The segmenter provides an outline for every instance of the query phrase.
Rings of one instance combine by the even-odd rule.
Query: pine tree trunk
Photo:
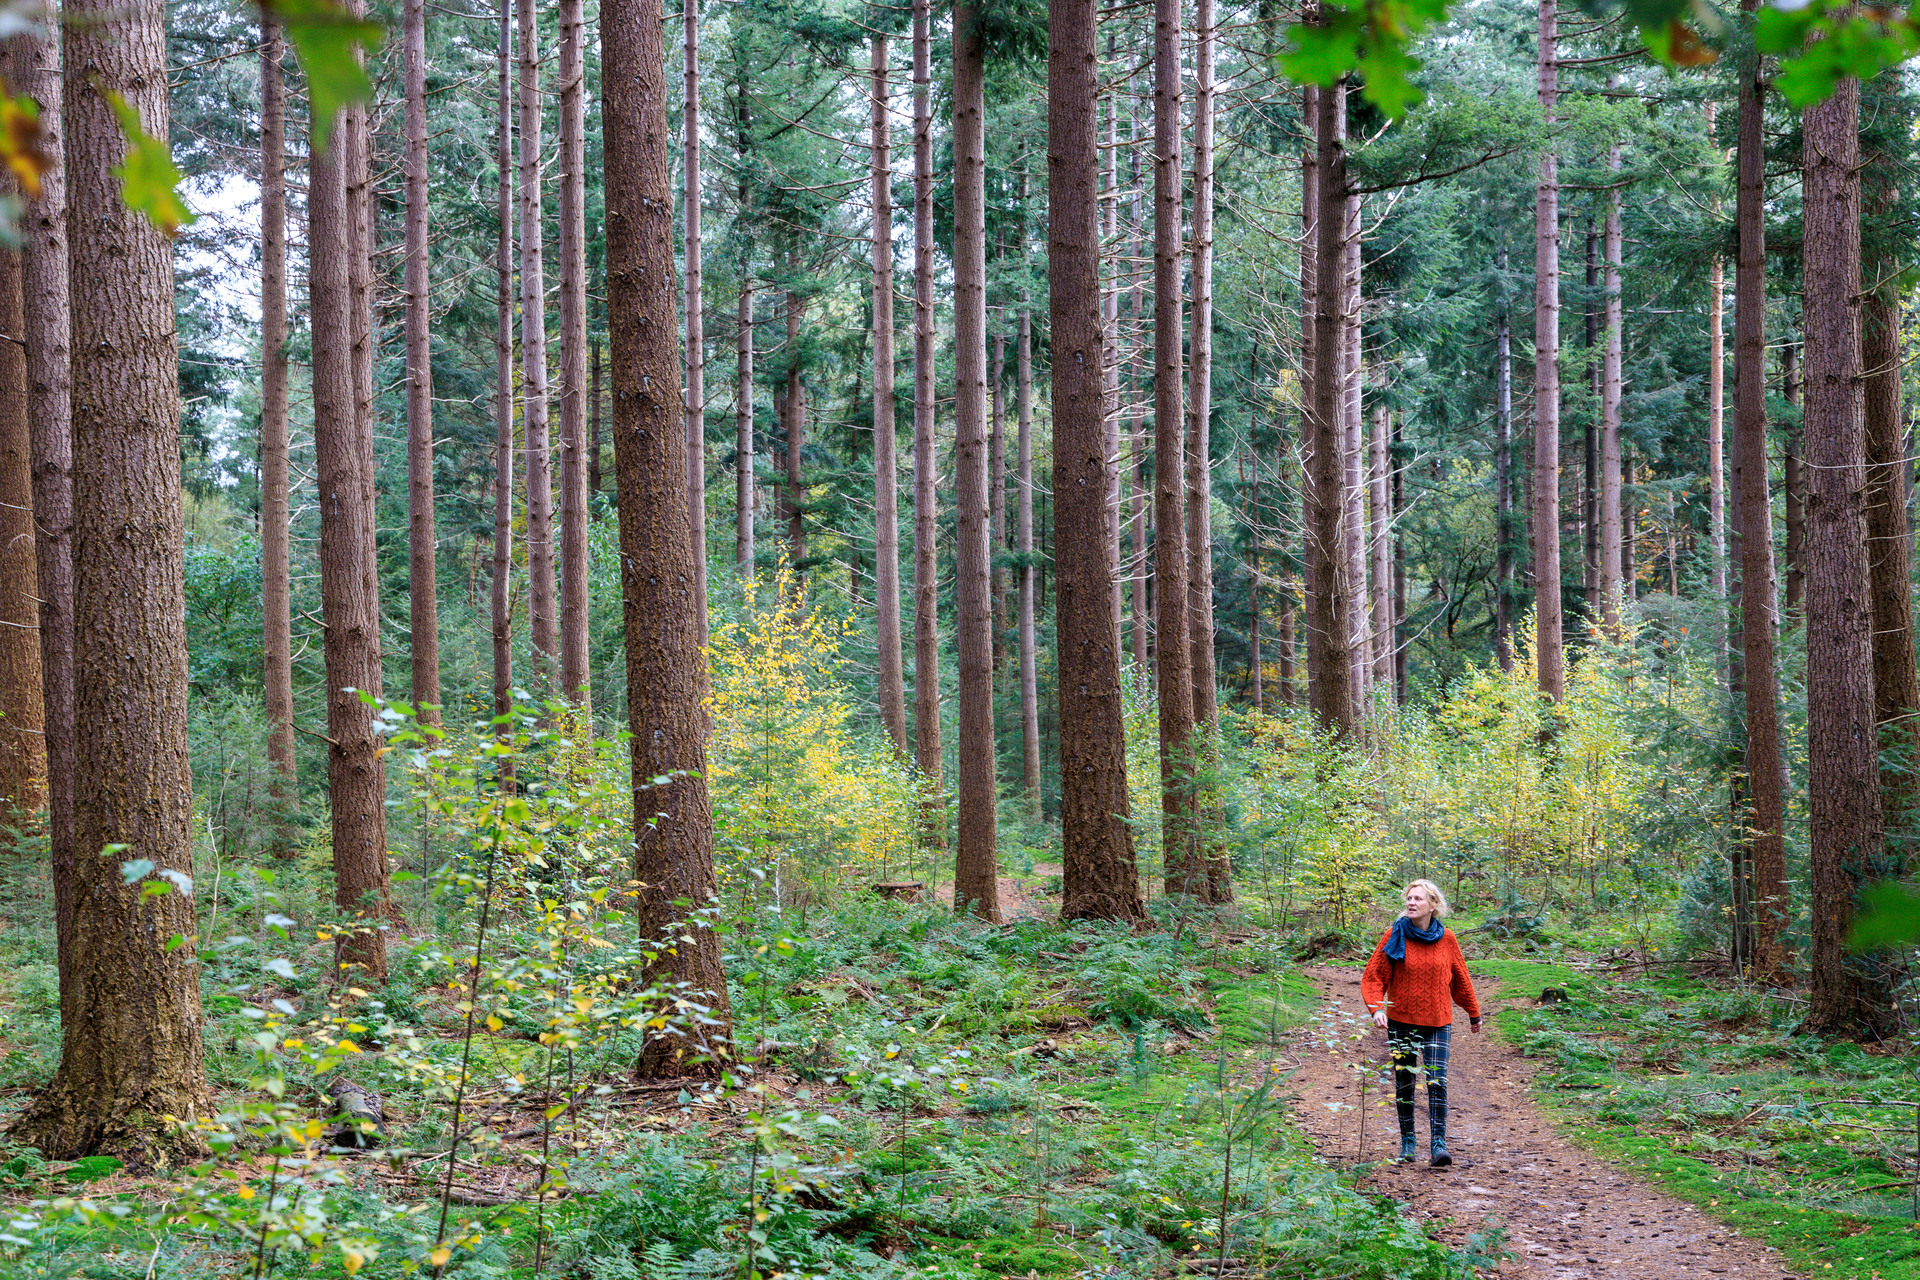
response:
[[[1405,541],[1401,531],[1401,515],[1404,510],[1403,493],[1403,468],[1397,464],[1401,454],[1401,423],[1396,419],[1392,425],[1387,457],[1390,474],[1388,505],[1390,521],[1392,594],[1390,624],[1387,630],[1390,642],[1390,663],[1396,699],[1399,706],[1407,706],[1409,692],[1407,647],[1402,635],[1407,613],[1406,588]]]
[[[1366,438],[1362,409],[1364,371],[1360,317],[1361,286],[1360,227],[1360,198],[1348,195],[1342,213],[1342,252],[1339,296],[1341,405],[1339,436],[1342,485],[1342,549],[1344,564],[1339,585],[1351,595],[1347,610],[1350,628],[1348,650],[1357,715],[1364,717],[1371,711],[1371,625],[1368,592]]]
[[[1154,12],[1153,279],[1154,315],[1154,486],[1155,663],[1160,739],[1163,875],[1167,894],[1199,895],[1205,892],[1206,871],[1197,854],[1194,800],[1194,728],[1183,461],[1185,447],[1183,295],[1183,227],[1181,9],[1178,0],[1156,0]]]
[[[1599,431],[1598,412],[1603,372],[1597,350],[1599,343],[1599,318],[1592,301],[1598,294],[1601,282],[1599,254],[1600,234],[1590,214],[1586,221],[1586,269],[1587,305],[1582,309],[1585,326],[1584,344],[1592,406],[1583,429],[1583,460],[1582,525],[1584,607],[1584,625],[1591,627],[1601,618],[1599,560],[1598,494],[1599,486]]]
[[[736,532],[735,559],[742,577],[751,576],[755,563],[755,470],[754,283],[752,268],[753,237],[742,235],[739,266],[740,288],[737,309],[735,399],[736,433]],[[750,107],[744,71],[735,83],[737,180],[736,205],[740,221],[747,221],[752,205],[748,174],[750,147]]]
[[[285,132],[286,92],[282,69],[283,39],[272,14],[262,15],[261,200],[261,306],[262,310],[261,507],[264,706],[269,724],[268,753],[280,779],[274,799],[288,818],[297,797],[288,785],[295,776],[291,654],[290,486],[287,330],[287,242]],[[43,649],[50,692],[55,678],[55,656],[46,649],[49,606],[63,597],[68,650],[65,660],[66,699],[71,706],[71,548],[55,553],[67,565],[64,588],[49,583],[43,565]],[[64,502],[71,523],[71,476],[61,464],[60,497],[45,483],[35,492],[39,523],[49,540],[69,545],[70,537],[54,534],[56,505]],[[72,776],[58,758],[60,751],[51,732],[48,743],[56,808],[63,787],[57,779]],[[291,840],[275,840],[275,853],[291,857]],[[64,299],[64,244],[58,269]],[[58,397],[64,419],[64,385]],[[49,194],[43,177],[43,200]],[[36,465],[37,476],[48,468]],[[70,463],[70,442],[64,450]]]
[[[1349,615],[1358,598],[1350,582],[1343,581],[1351,565],[1343,553],[1345,473],[1341,446],[1344,419],[1342,322],[1346,172],[1345,145],[1345,83],[1316,91],[1315,225],[1311,241],[1315,258],[1311,371],[1311,435],[1308,533],[1310,685],[1317,684],[1314,709],[1321,723],[1341,738],[1351,738],[1357,727],[1351,639],[1354,631]]]
[[[670,1027],[647,1041],[636,1066],[637,1077],[658,1078],[712,1073],[732,1031],[719,936],[702,921],[683,925],[688,909],[703,910],[716,894],[712,815],[706,775],[707,690],[689,509],[683,405],[675,403],[681,365],[674,319],[673,234],[662,16],[659,0],[603,0],[601,30],[603,64],[632,71],[603,77],[602,108],[605,168],[608,301],[612,357],[616,483],[619,513],[634,813],[655,819],[635,829],[634,876],[642,884],[633,907],[641,936],[660,940],[678,933],[679,945],[662,951],[647,980],[674,983],[706,1011],[707,1025]]]
[[[1005,412],[1003,391],[1005,368],[1005,336],[994,333],[987,380],[989,395],[989,436],[990,583],[992,668],[997,674],[1005,663],[1007,626],[1005,573],[1002,559],[1006,544],[1006,457]]]
[[[496,248],[496,378],[494,408],[496,434],[494,458],[491,618],[493,709],[497,732],[504,740],[513,736],[510,724],[501,718],[513,711],[512,630],[514,387],[513,137],[511,83],[513,0],[501,0],[497,65],[498,189],[496,199],[499,232]],[[504,789],[512,786],[512,765],[509,758],[500,762],[500,780]]]
[[[586,166],[585,0],[561,0],[559,11],[559,256],[561,476],[560,481],[560,642],[561,694],[572,706],[590,710],[590,631],[588,530],[590,515],[588,414]],[[701,599],[705,599],[703,571]]]
[[[1866,445],[1862,421],[1859,300],[1860,272],[1859,85],[1843,79],[1830,99],[1803,112],[1803,242],[1806,361],[1805,445],[1809,476],[1806,506],[1807,694],[1812,913],[1812,975],[1809,1016],[1803,1030],[1852,1035],[1886,1023],[1889,1005],[1884,985],[1844,949],[1857,891],[1876,871],[1884,840],[1875,731],[1873,639],[1866,512]]]
[[[786,482],[783,497],[787,526],[790,562],[797,569],[806,563],[806,491],[804,465],[807,431],[808,400],[800,362],[800,335],[807,299],[791,286],[784,293],[783,307],[786,333],[784,386],[780,406],[783,425]],[[800,270],[800,254],[793,236],[788,237],[787,268],[789,279],[796,279]]]
[[[554,681],[558,647],[545,306],[542,129],[536,0],[517,0],[518,103],[518,168],[520,323],[523,440],[526,458],[526,542],[528,581],[528,603],[534,686],[543,696]]]
[[[1549,146],[1540,155],[1535,207],[1535,319],[1533,541],[1537,677],[1539,690],[1557,703],[1564,697],[1564,673],[1559,522],[1559,275],[1557,155]],[[1538,98],[1548,129],[1554,124],[1557,100],[1557,0],[1539,0]]]
[[[1146,400],[1138,394],[1131,371],[1126,382],[1134,407],[1129,434],[1130,458],[1130,572],[1130,638],[1135,681],[1150,678],[1152,657],[1152,618],[1149,592],[1152,564],[1148,538],[1150,497],[1146,484],[1147,431]],[[1145,226],[1138,159],[1140,136],[1138,120],[1129,126],[1134,146],[1129,165],[1129,184],[1133,191],[1132,220],[1136,233],[1130,257],[1138,264],[1149,257],[1141,229]],[[1130,268],[1129,309],[1133,332],[1133,365],[1138,365],[1143,356],[1141,337],[1145,328],[1145,285]],[[1120,339],[1116,330],[1116,351]]]
[[[897,758],[905,759],[910,751],[906,728],[899,568],[898,467],[896,458],[893,252],[889,104],[888,37],[879,33],[871,38],[871,168],[873,291],[873,460],[875,483],[877,664],[879,709]]]
[[[71,426],[71,323],[68,278],[68,226],[65,165],[56,163],[40,176],[40,194],[26,202],[20,227],[32,478],[47,782],[48,834],[56,931],[63,983],[72,941],[73,902],[75,725],[72,430]],[[40,104],[42,144],[51,156],[62,156],[61,33],[53,30],[14,36],[8,78],[13,90]],[[272,721],[269,743],[270,759],[290,732],[290,713]],[[287,574],[280,575],[281,619],[285,636]],[[290,771],[293,756],[289,739],[284,760]],[[284,519],[280,544],[284,566],[286,544]],[[284,264],[284,205],[280,242]],[[263,179],[263,203],[270,192]]]
[[[1321,553],[1327,533],[1322,527],[1323,511],[1318,482],[1322,465],[1319,400],[1321,383],[1317,341],[1320,307],[1319,272],[1321,89],[1303,85],[1301,117],[1308,135],[1301,159],[1301,233],[1298,262],[1301,319],[1299,365],[1302,392],[1300,421],[1302,566],[1302,601],[1305,617],[1308,706],[1316,723],[1327,725],[1325,631],[1331,598],[1331,579],[1322,574]],[[1343,110],[1335,109],[1334,128],[1345,118]]]
[[[1016,403],[1018,460],[1016,534],[1018,557],[1020,684],[1022,739],[1023,785],[1027,795],[1029,816],[1038,821],[1042,808],[1041,755],[1038,714],[1036,612],[1033,522],[1031,315],[1024,305],[1019,313],[1016,343]]]
[[[690,520],[698,603],[697,616],[703,644],[707,638],[706,499],[706,460],[704,375],[706,363],[700,222],[702,190],[698,39],[699,3],[688,0],[683,5],[683,97],[682,101],[684,232],[685,399],[684,404]]]
[[[1121,513],[1122,496],[1120,375],[1121,349],[1119,318],[1121,277],[1119,227],[1119,136],[1120,94],[1116,91],[1105,94],[1106,130],[1101,169],[1103,184],[1100,218],[1103,353],[1104,430],[1110,470],[1108,496],[1114,541],[1112,561],[1117,568],[1127,563],[1122,547],[1124,520]],[[1116,590],[1113,596],[1116,636],[1121,632],[1122,593]],[[1117,36],[1109,32],[1107,54],[1109,62],[1116,60]]]
[[[1791,914],[1785,859],[1783,771],[1775,628],[1775,587],[1765,392],[1765,196],[1764,81],[1759,56],[1750,54],[1739,71],[1735,294],[1735,448],[1740,536],[1742,663],[1745,714],[1748,854],[1754,932],[1752,963],[1755,980],[1773,983],[1785,981],[1788,962],[1784,936]],[[1743,9],[1752,13],[1761,0],[1743,0]]]
[[[588,461],[588,493],[590,502],[602,493],[603,450],[602,435],[602,354],[600,337],[596,333],[590,340],[590,371],[588,415],[589,426]],[[597,510],[593,515],[598,518]]]
[[[940,701],[936,477],[934,449],[936,360],[933,297],[935,264],[930,85],[930,0],[913,0],[914,208],[914,540],[915,666],[914,679],[916,762],[925,782],[922,839],[936,849],[946,848],[946,826],[939,797],[943,788]]]
[[[0,343],[0,809],[18,831],[35,823],[46,794],[45,712],[38,631],[38,573],[35,540],[29,411],[30,385],[26,347],[21,338],[25,329],[22,262],[17,248],[0,247],[0,332],[9,339]],[[13,57],[0,45],[0,56],[11,80]],[[9,173],[1,184],[17,200],[17,184]]]
[[[1711,549],[1711,588],[1720,616],[1725,619],[1728,599],[1726,497],[1724,442],[1724,290],[1724,261],[1716,255],[1711,265],[1709,279],[1708,322],[1709,352],[1708,387],[1709,518]],[[1724,631],[1716,640],[1723,670],[1729,655]],[[1708,105],[1711,130],[1712,103]]]
[[[1507,304],[1503,297],[1498,310],[1496,333],[1496,401],[1495,424],[1496,523],[1494,646],[1499,667],[1507,673],[1513,670],[1513,575],[1512,390],[1511,327]],[[1507,249],[1503,243],[1498,252],[1497,268],[1503,277],[1508,267]]]
[[[405,0],[402,13],[406,143],[405,158],[406,348],[411,696],[421,724],[439,724],[440,718],[431,348],[431,306],[428,254],[428,158],[425,90],[426,70],[426,25],[424,0]]]
[[[1215,0],[1197,0],[1195,18],[1195,92],[1193,114],[1193,193],[1190,274],[1192,305],[1190,320],[1185,493],[1188,567],[1188,617],[1195,723],[1210,736],[1218,727],[1217,684],[1214,632],[1210,449],[1213,295],[1215,52]],[[1224,881],[1214,887],[1224,894]]]
[[[1372,675],[1375,684],[1393,687],[1395,653],[1392,594],[1393,559],[1392,542],[1392,513],[1390,509],[1391,461],[1389,451],[1390,409],[1383,403],[1375,405],[1370,443],[1369,472],[1370,549],[1373,626]]]
[[[1806,479],[1803,465],[1804,427],[1801,421],[1790,421],[1786,434],[1783,464],[1783,504],[1785,528],[1784,552],[1787,568],[1784,610],[1790,614],[1803,611],[1805,595],[1806,500]],[[1790,341],[1782,345],[1782,397],[1797,419],[1800,415],[1802,382],[1798,366],[1800,344]]]
[[[328,783],[336,909],[364,923],[337,936],[336,961],[350,967],[352,985],[381,985],[387,978],[383,928],[396,917],[386,867],[385,774],[381,739],[363,695],[381,693],[380,607],[375,549],[372,424],[359,393],[372,374],[363,368],[362,332],[370,334],[370,312],[362,314],[360,286],[368,244],[358,211],[368,174],[364,106],[343,109],[326,146],[315,136],[310,164],[308,237],[315,465],[320,511],[320,558],[328,733]]]
[[[62,964],[61,1062],[57,1074],[14,1125],[11,1136],[56,1160],[111,1153],[138,1169],[160,1169],[204,1149],[192,1130],[163,1123],[165,1114],[191,1125],[213,1111],[204,1071],[199,974],[192,947],[170,948],[168,939],[195,931],[191,895],[177,891],[143,898],[144,883],[126,884],[119,856],[90,856],[112,844],[162,870],[192,875],[192,797],[187,738],[188,685],[172,244],[141,215],[124,207],[117,174],[127,143],[104,94],[117,92],[155,138],[168,137],[166,14],[162,4],[70,0],[65,7],[65,65],[88,69],[64,103],[65,160],[70,219],[74,536],[75,738],[75,847],[90,853],[74,860],[72,951]]]
[[[1600,456],[1601,472],[1599,502],[1601,614],[1608,628],[1619,628],[1621,600],[1631,589],[1627,564],[1632,550],[1623,547],[1622,452],[1620,434],[1623,344],[1621,199],[1618,188],[1608,190],[1603,249],[1605,264],[1603,318],[1604,340],[1600,406]],[[1621,149],[1616,143],[1608,149],[1608,172],[1617,176],[1621,166]]]
[[[1129,815],[1118,640],[1112,600],[1116,590],[1106,488],[1105,382],[1100,360],[1105,345],[1101,311],[1098,193],[1096,7],[1094,0],[1050,0],[1048,79],[1049,303],[1052,340],[1053,475],[1056,637],[1064,918],[1130,920],[1144,918]]]

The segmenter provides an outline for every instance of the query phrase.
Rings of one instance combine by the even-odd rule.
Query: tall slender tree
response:
[[[122,202],[118,174],[128,146],[108,94],[118,94],[151,136],[168,137],[166,10],[158,0],[67,0],[63,65],[77,69],[63,104],[71,271],[76,739],[87,746],[74,757],[75,848],[96,852],[116,845],[160,871],[192,875],[192,798],[187,738],[187,650],[184,626],[184,564],[172,246],[163,234]],[[121,856],[73,859],[73,923],[62,971],[61,1063],[54,1078],[14,1124],[13,1137],[59,1160],[104,1151],[142,1168],[166,1164],[199,1148],[191,1123],[212,1113],[203,1055],[199,971],[190,948],[173,948],[168,939],[195,931],[191,898],[180,891],[152,895],[122,874]],[[188,1123],[166,1126],[166,1114]]]
[[[493,709],[498,734],[512,736],[508,717],[513,709],[512,628],[514,394],[513,127],[511,85],[513,0],[501,0],[497,56],[497,184],[496,305],[494,416],[496,436],[494,458],[491,614]],[[511,761],[502,761],[502,783],[511,781]]]
[[[905,758],[909,752],[904,699],[904,664],[901,623],[898,510],[898,466],[896,461],[893,238],[892,225],[889,37],[883,33],[873,35],[870,60],[873,343],[873,462],[875,482],[875,582],[878,691],[881,717],[897,756]]]
[[[682,5],[683,36],[682,93],[685,362],[684,424],[687,437],[687,474],[700,632],[704,641],[707,634],[706,502],[705,351],[701,229],[702,172],[701,165],[698,19],[701,8],[697,0],[686,0]]]
[[[739,276],[736,329],[735,415],[736,419],[736,531],[735,561],[742,576],[751,575],[755,562],[755,489],[754,276],[752,271],[753,241],[750,233],[740,236]],[[752,196],[749,174],[751,112],[747,79],[743,69],[735,81],[736,193],[736,205],[741,222],[747,222]]]
[[[1033,480],[1031,314],[1022,301],[1016,337],[1017,496],[1016,525],[1016,549],[1018,557],[1020,704],[1022,735],[1022,776],[1030,817],[1037,819],[1042,811],[1041,750],[1039,728],[1033,510]]]
[[[1189,637],[1195,724],[1210,735],[1218,726],[1217,687],[1214,640],[1210,438],[1212,409],[1213,325],[1215,61],[1215,0],[1197,0],[1194,31],[1195,89],[1193,111],[1193,183],[1190,270],[1191,299],[1188,383],[1190,396],[1185,461]]]
[[[1559,185],[1556,154],[1551,141],[1540,150],[1535,205],[1535,285],[1534,472],[1532,512],[1537,678],[1540,691],[1558,703],[1564,694],[1563,622],[1561,596],[1559,472]],[[1545,121],[1550,129],[1556,117],[1558,91],[1557,0],[1540,0],[1538,11],[1537,97]]]
[[[1603,237],[1604,276],[1603,319],[1604,341],[1600,406],[1600,476],[1598,518],[1600,526],[1600,581],[1603,620],[1610,628],[1619,626],[1621,598],[1631,589],[1625,567],[1632,551],[1624,546],[1621,439],[1620,434],[1623,354],[1622,251],[1621,196],[1616,178],[1609,181]],[[1616,176],[1621,168],[1621,149],[1617,142],[1608,148],[1608,172]]]
[[[30,381],[24,334],[26,324],[21,255],[17,248],[0,246],[0,331],[10,339],[0,345],[0,806],[21,827],[34,820],[45,799],[46,763],[40,645],[38,637],[38,582],[29,419]],[[0,45],[0,62],[11,76],[13,49]],[[3,181],[17,200],[17,183],[9,174]]]
[[[405,357],[408,469],[411,697],[422,724],[440,723],[439,651],[433,431],[433,383],[431,363],[431,303],[428,252],[429,219],[426,102],[426,21],[424,0],[405,0],[402,16],[405,112]]]
[[[954,289],[955,321],[956,634],[959,655],[959,822],[954,902],[956,910],[997,922],[1001,917],[997,886],[996,759],[993,710],[992,557],[986,349],[985,47],[976,8],[962,1],[953,10]]]
[[[914,459],[915,759],[927,787],[923,837],[936,847],[945,848],[946,829],[936,799],[943,781],[939,676],[938,564],[936,543],[937,507],[934,442],[935,418],[934,240],[931,101],[931,21],[929,0],[914,0],[912,16],[914,191]]]
[[[269,723],[268,753],[280,778],[277,802],[284,807],[293,803],[294,791],[288,784],[295,776],[292,679],[289,412],[287,336],[287,237],[285,136],[286,92],[282,67],[284,40],[273,13],[262,10],[261,195],[261,515],[264,706]],[[44,487],[36,491],[36,507],[45,536],[53,539],[53,514],[61,499]],[[58,599],[58,589],[48,582],[43,566],[43,601]],[[71,775],[55,758],[54,740],[49,736],[50,766],[59,774]],[[290,856],[292,841],[280,840],[275,850]],[[70,514],[71,476],[64,481],[65,503]],[[48,622],[43,604],[43,652]],[[64,589],[70,604],[71,578]],[[69,649],[67,682],[71,682]]]
[[[1117,589],[1108,514],[1098,195],[1100,179],[1097,140],[1096,0],[1050,0],[1048,31],[1048,297],[1052,339],[1053,487],[1063,885],[1063,917],[1132,920],[1144,917],[1128,811],[1118,636],[1112,601]],[[1034,569],[1028,560],[1022,576],[1030,585]],[[1023,510],[1031,504],[1030,485],[1022,493]]]
[[[1350,737],[1358,727],[1351,644],[1354,629],[1349,614],[1357,605],[1357,585],[1348,578],[1350,563],[1342,552],[1345,482],[1341,443],[1343,424],[1342,327],[1345,209],[1348,182],[1345,149],[1346,84],[1341,83],[1314,91],[1316,159],[1312,176],[1313,222],[1309,239],[1314,259],[1311,351],[1302,358],[1310,374],[1311,408],[1308,417],[1310,482],[1306,487],[1310,661],[1309,677],[1320,722],[1341,737]]]
[[[719,937],[699,913],[716,894],[712,815],[706,776],[706,666],[702,652],[688,497],[683,406],[675,403],[680,371],[675,309],[663,20],[659,0],[602,0],[601,34],[604,65],[629,69],[602,80],[608,296],[634,812],[652,820],[634,824],[635,917],[643,936],[662,940],[677,934],[677,946],[662,947],[649,975],[656,982],[678,984],[685,998],[705,1008],[708,1021],[694,1027],[672,1027],[648,1039],[635,1069],[650,1079],[714,1070],[731,1028]]]
[[[537,0],[517,0],[518,197],[522,432],[525,452],[527,589],[534,686],[543,697],[554,683],[558,644],[554,545],[544,260],[543,104],[541,91]]]
[[[1803,244],[1806,359],[1805,448],[1809,474],[1806,513],[1807,698],[1811,851],[1812,978],[1807,1029],[1831,1034],[1854,1033],[1885,1023],[1890,1000],[1868,963],[1847,957],[1845,943],[1859,886],[1876,870],[1884,839],[1875,727],[1872,617],[1865,498],[1867,483],[1859,343],[1860,265],[1859,83],[1844,78],[1829,99],[1803,112]]]
[[[1510,313],[1504,283],[1508,265],[1508,250],[1503,243],[1498,250],[1497,267],[1502,283],[1496,322],[1495,457],[1496,483],[1495,614],[1494,644],[1496,660],[1504,672],[1513,670],[1513,602],[1512,561],[1514,545],[1512,463],[1512,369]]]
[[[598,438],[589,443],[587,398],[589,393],[586,177],[585,0],[561,0],[559,11],[559,254],[561,474],[560,483],[560,597],[561,694],[575,707],[590,708],[589,526],[589,448],[597,456]]]

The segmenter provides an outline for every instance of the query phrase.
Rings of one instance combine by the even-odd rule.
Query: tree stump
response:
[[[877,882],[872,885],[873,891],[882,898],[910,903],[918,903],[924,900],[925,888],[923,882],[913,881],[901,882]]]

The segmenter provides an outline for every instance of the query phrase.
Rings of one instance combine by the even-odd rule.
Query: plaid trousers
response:
[[[1444,1142],[1447,1118],[1447,1071],[1450,1054],[1451,1026],[1427,1027],[1390,1020],[1388,1024],[1388,1040],[1394,1075],[1396,1113],[1402,1136],[1411,1139],[1415,1125],[1414,1094],[1416,1064],[1425,1071],[1431,1138]]]

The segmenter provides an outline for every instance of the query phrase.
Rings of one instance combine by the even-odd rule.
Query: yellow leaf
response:
[[[442,1245],[432,1250],[428,1256],[429,1263],[435,1267],[444,1267],[451,1258],[451,1247]]]
[[[495,1015],[489,1014],[486,1019],[486,1023],[489,1029],[496,1032],[502,1030],[503,1026],[502,1020]]]
[[[365,1262],[365,1256],[357,1251],[343,1248],[342,1266],[350,1276],[356,1274]]]

